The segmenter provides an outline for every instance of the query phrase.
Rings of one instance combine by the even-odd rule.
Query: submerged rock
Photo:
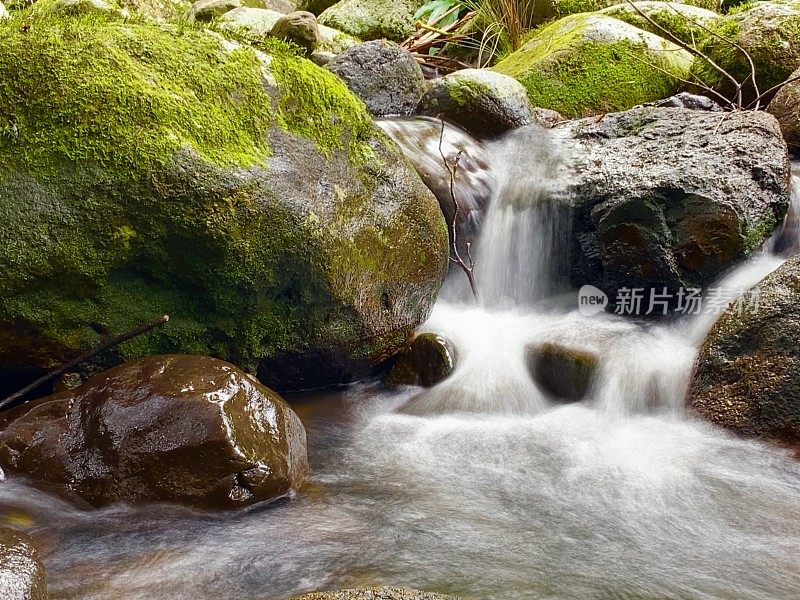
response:
[[[673,43],[614,18],[597,14],[580,14],[564,18],[537,31],[524,46],[498,63],[492,70],[515,78],[524,85],[533,105],[555,110],[568,117],[574,117],[627,109],[637,105],[666,97],[678,91],[679,79],[687,77],[692,63],[692,55]]]
[[[370,588],[350,589],[326,592],[315,592],[295,597],[289,600],[459,600],[458,597],[404,588],[390,587],[380,587],[378,588]]]
[[[391,115],[406,116],[412,114],[426,89],[426,85],[422,71],[419,65],[410,53],[396,44],[383,40],[376,40],[354,46],[346,50],[328,62],[326,68],[343,79],[351,91],[364,101],[371,113],[376,116],[387,116]]]
[[[364,41],[375,40],[384,38],[392,41],[401,42],[415,31],[414,15],[425,0],[342,0],[320,13],[319,18],[320,23],[342,31]]]
[[[445,379],[454,371],[456,354],[453,344],[447,339],[434,333],[422,333],[415,336],[400,356],[388,375],[386,382],[391,385],[412,385],[430,387]]]
[[[800,348],[797,342],[800,337],[800,255],[788,261],[739,300],[732,303],[710,331],[700,350],[688,396],[688,404],[695,413],[717,424],[743,435],[796,445],[800,444]]]
[[[551,342],[536,346],[531,346],[526,349],[526,355],[531,375],[539,388],[553,400],[570,402],[574,402],[585,398],[591,387],[593,379],[598,367],[598,359],[593,353],[566,347]]]
[[[8,474],[22,475],[79,496],[94,507],[116,502],[171,502],[206,508],[233,508],[282,496],[299,487],[307,473],[306,438],[302,423],[281,397],[229,363],[203,356],[164,355],[143,358],[105,371],[78,388],[37,400],[0,416],[0,467]]]
[[[0,527],[0,597],[4,600],[47,600],[48,596],[45,570],[38,550],[33,540],[26,534],[4,527]]]
[[[172,317],[169,324],[119,346],[115,353],[97,359],[102,365],[148,355],[176,352],[217,356],[254,372],[276,389],[309,388],[359,379],[401,350],[416,327],[427,318],[448,267],[447,229],[437,202],[395,145],[378,131],[364,106],[335,75],[292,53],[280,40],[265,40],[270,56],[199,30],[91,17],[35,20],[29,33],[5,20],[0,26],[0,105],[15,107],[10,135],[0,135],[0,217],[4,224],[0,238],[0,363],[9,369],[52,368],[115,335],[165,313]]]
[[[316,49],[320,42],[321,37],[315,16],[312,13],[304,11],[296,11],[280,17],[273,27],[270,32],[271,36],[291,42],[305,49],[306,53],[310,54]]]
[[[484,138],[497,137],[515,128],[537,122],[536,117],[525,89],[520,83],[511,77],[490,71],[478,69],[464,69],[433,81],[429,89],[422,98],[417,109],[417,114],[444,118],[462,127],[474,135]]]
[[[800,153],[800,80],[791,82],[781,88],[769,104],[767,109],[777,120],[790,151],[794,153]],[[800,78],[800,69],[791,74],[790,79]]]
[[[572,280],[574,285],[592,284],[612,295],[621,287],[675,290],[703,286],[731,265],[758,248],[784,216],[789,202],[789,165],[786,147],[774,117],[762,112],[717,113],[674,108],[641,107],[629,111],[567,123],[553,129],[571,153],[567,187],[575,205],[573,217]]]
[[[753,61],[758,88],[761,93],[785,81],[800,65],[800,11],[795,7],[765,2],[756,2],[745,10],[727,15],[713,23],[712,30],[721,38],[711,35],[700,45],[700,49],[739,82],[744,83],[751,75],[751,67],[746,55],[731,46],[731,42],[741,47]],[[735,90],[732,82],[704,60],[697,58],[693,67],[693,75],[729,99],[735,99]],[[742,90],[744,105],[748,105],[756,96],[752,83],[747,83]]]

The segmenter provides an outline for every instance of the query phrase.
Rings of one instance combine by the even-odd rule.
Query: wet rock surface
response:
[[[4,527],[0,527],[0,597],[4,600],[47,600],[48,596],[45,571],[40,554],[33,540],[26,534]]]
[[[385,40],[377,40],[350,47],[327,63],[326,68],[341,78],[352,92],[364,101],[373,116],[408,116],[414,111],[426,89],[424,77],[420,66],[408,51],[393,43]]]
[[[552,343],[548,343],[537,346],[531,346],[526,349],[526,355],[531,375],[539,388],[553,400],[564,402],[575,402],[585,398],[591,387],[599,362],[597,356],[590,352],[575,349]]]
[[[742,302],[734,302],[711,329],[700,350],[687,399],[688,405],[697,415],[742,435],[800,446],[800,349],[797,344],[800,334],[800,257],[795,256],[747,293]]]
[[[234,508],[282,496],[299,487],[308,471],[304,425],[281,397],[229,363],[203,356],[166,355],[143,358],[114,368],[95,376],[79,388],[50,396],[0,415],[0,467],[8,474],[25,476],[34,481],[79,497],[95,507],[117,502],[173,502],[201,508]]]
[[[779,90],[768,106],[767,111],[777,119],[790,151],[795,154],[800,153],[800,80],[789,82]],[[800,78],[800,68],[791,75],[790,79]]]
[[[786,147],[775,119],[766,113],[716,113],[674,108],[644,108],[566,123],[551,130],[568,146],[567,196],[574,203],[571,277],[574,285],[593,284],[614,296],[620,287],[670,289],[700,287],[760,246],[784,216],[788,205],[790,172]]]
[[[406,588],[386,587],[379,588],[350,589],[328,592],[315,592],[295,597],[289,600],[460,600],[456,597]]]
[[[424,333],[415,335],[408,347],[402,352],[387,377],[386,382],[391,385],[416,385],[426,387],[430,387],[448,377],[454,371],[456,360],[456,352],[452,342],[440,335],[432,333]]]

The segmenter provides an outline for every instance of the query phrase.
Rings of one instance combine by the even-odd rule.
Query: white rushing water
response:
[[[372,382],[295,404],[309,432],[312,479],[295,499],[233,515],[202,515],[168,507],[131,508],[122,506],[85,512],[12,480],[0,485],[0,507],[33,516],[33,532],[51,551],[47,559],[53,598],[120,599],[280,599],[303,591],[375,584],[405,585],[483,599],[789,599],[800,594],[800,464],[787,451],[736,437],[685,414],[683,400],[697,347],[716,317],[704,315],[666,323],[636,321],[607,314],[582,315],[564,280],[568,217],[547,193],[564,157],[544,139],[523,152],[547,158],[532,170],[521,161],[519,140],[512,137],[480,151],[492,170],[491,203],[477,205],[485,212],[483,236],[476,250],[481,303],[475,307],[458,271],[423,329],[450,337],[459,354],[456,373],[434,388],[390,390]],[[527,371],[526,348],[549,341],[598,355],[600,372],[585,401],[557,405],[540,392]],[[789,221],[764,252],[723,276],[720,287],[747,288],[779,266],[798,239]],[[417,122],[411,127],[393,124],[394,134],[425,128]]]

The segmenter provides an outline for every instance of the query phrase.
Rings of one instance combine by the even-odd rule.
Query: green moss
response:
[[[749,253],[760,246],[764,241],[768,239],[775,230],[778,224],[778,218],[772,213],[770,213],[761,220],[752,224],[745,233],[744,247],[745,253]]]
[[[682,5],[662,6],[658,8],[652,8],[642,7],[643,11],[655,25],[637,12],[629,4],[618,4],[601,11],[602,14],[621,20],[641,29],[671,40],[668,35],[664,33],[663,28],[680,40],[689,44],[694,44],[702,42],[709,35],[705,26],[719,16],[713,13],[703,14],[705,13],[696,14],[685,8],[681,9]]]
[[[555,0],[554,2],[557,14],[560,16],[565,16],[587,12],[592,12],[616,5],[622,5],[626,3],[617,0]],[[723,7],[723,0],[691,0],[682,2],[683,3],[717,12],[721,12]]]
[[[645,45],[626,40],[609,43],[588,41],[583,38],[584,27],[591,15],[574,15],[539,30],[524,47],[498,64],[493,70],[514,77],[524,85],[533,105],[556,110],[569,118],[627,109],[635,105],[669,96],[677,90],[680,77],[686,74],[688,63],[680,50],[672,45],[668,51],[652,51]]]

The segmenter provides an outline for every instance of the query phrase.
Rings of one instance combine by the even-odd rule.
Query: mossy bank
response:
[[[120,346],[112,360],[166,352],[207,353],[259,372],[268,384],[281,388],[310,387],[358,378],[402,347],[407,335],[427,316],[447,267],[447,233],[437,203],[393,145],[376,130],[363,104],[335,77],[276,42],[257,50],[198,29],[118,19],[115,15],[56,16],[40,1],[36,9],[0,25],[0,216],[4,223],[0,253],[0,365],[49,368],[117,333],[164,312],[172,315],[169,325]]]

